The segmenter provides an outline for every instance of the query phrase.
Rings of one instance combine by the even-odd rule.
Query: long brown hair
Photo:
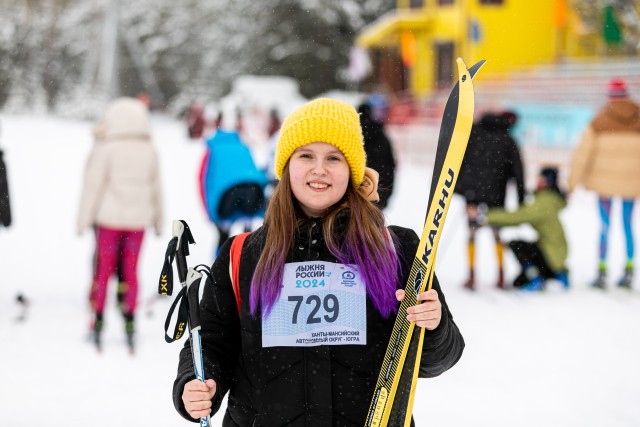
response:
[[[343,264],[356,264],[365,282],[367,293],[379,313],[385,317],[398,310],[394,294],[398,283],[399,261],[392,242],[386,231],[384,216],[378,208],[362,196],[353,186],[349,185],[345,194],[341,200],[329,209],[323,217],[323,235],[329,251]],[[280,293],[286,259],[288,255],[294,248],[296,232],[300,221],[304,220],[304,215],[298,206],[293,193],[290,182],[289,164],[286,163],[281,180],[277,185],[268,206],[262,231],[265,244],[253,275],[250,294],[250,311],[256,316],[259,304],[262,308],[262,315],[268,315]],[[343,209],[350,209],[350,214],[346,228],[340,239],[336,239],[336,218]]]

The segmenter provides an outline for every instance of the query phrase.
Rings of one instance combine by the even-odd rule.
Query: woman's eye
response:
[[[309,154],[305,153],[301,154],[300,153],[300,158],[302,158],[309,159],[313,157]]]
[[[331,161],[340,161],[341,159],[340,157],[336,156],[330,156],[329,159]]]

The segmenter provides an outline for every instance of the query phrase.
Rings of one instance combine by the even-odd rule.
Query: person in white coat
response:
[[[103,325],[103,316],[109,279],[120,265],[122,278],[127,284],[127,290],[122,306],[125,317],[128,343],[133,348],[134,321],[138,293],[137,264],[145,229],[150,226],[155,228],[156,234],[160,235],[162,223],[162,201],[159,164],[157,154],[151,142],[148,107],[134,98],[121,98],[112,102],[108,107],[103,118],[94,131],[96,142],[87,162],[76,231],[81,234],[89,227],[95,226],[97,240],[95,273],[91,295],[91,301],[95,316],[93,332],[95,344],[101,349],[100,335]]]

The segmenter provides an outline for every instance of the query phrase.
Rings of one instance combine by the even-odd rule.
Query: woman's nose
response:
[[[313,173],[317,175],[322,175],[326,174],[326,169],[325,165],[324,160],[320,159],[317,159],[314,163],[313,169]]]

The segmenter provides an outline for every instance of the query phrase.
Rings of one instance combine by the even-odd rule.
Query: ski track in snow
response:
[[[153,119],[154,142],[160,155],[164,188],[165,229],[159,238],[147,231],[139,265],[141,288],[137,326],[138,352],[130,357],[125,346],[124,323],[115,308],[115,285],[110,290],[102,355],[97,353],[87,340],[89,309],[86,303],[94,242],[90,231],[78,238],[75,225],[84,165],[91,143],[91,123],[46,117],[0,116],[1,140],[8,169],[14,223],[10,229],[0,229],[0,335],[5,338],[0,346],[0,426],[13,427],[32,425],[34,416],[51,426],[119,426],[153,425],[157,427],[188,425],[173,409],[171,393],[181,343],[165,344],[163,326],[170,299],[159,300],[151,305],[170,232],[171,219],[186,219],[198,243],[190,249],[189,265],[211,262],[216,235],[199,202],[196,178],[204,146],[186,139],[183,124],[160,116]],[[417,426],[636,426],[640,424],[640,293],[637,279],[632,292],[614,289],[613,283],[622,272],[624,261],[624,247],[618,203],[613,207],[610,250],[610,290],[603,292],[588,288],[597,264],[598,218],[594,195],[580,190],[573,195],[562,217],[570,244],[571,291],[566,292],[554,285],[543,294],[525,294],[495,290],[495,258],[491,233],[483,228],[477,236],[477,292],[469,293],[460,288],[467,275],[466,244],[467,235],[462,200],[453,199],[439,249],[436,269],[451,310],[467,344],[464,355],[455,367],[438,378],[419,381],[414,412]],[[395,193],[387,213],[389,222],[422,231],[432,165],[400,164]],[[14,300],[19,291],[30,300],[29,316],[24,324],[13,321],[20,311]],[[517,268],[514,257],[506,250],[506,279],[514,278]],[[503,230],[505,235],[530,234],[530,229]],[[221,425],[222,411],[213,417],[212,426]],[[638,224],[638,208],[633,219]]]

